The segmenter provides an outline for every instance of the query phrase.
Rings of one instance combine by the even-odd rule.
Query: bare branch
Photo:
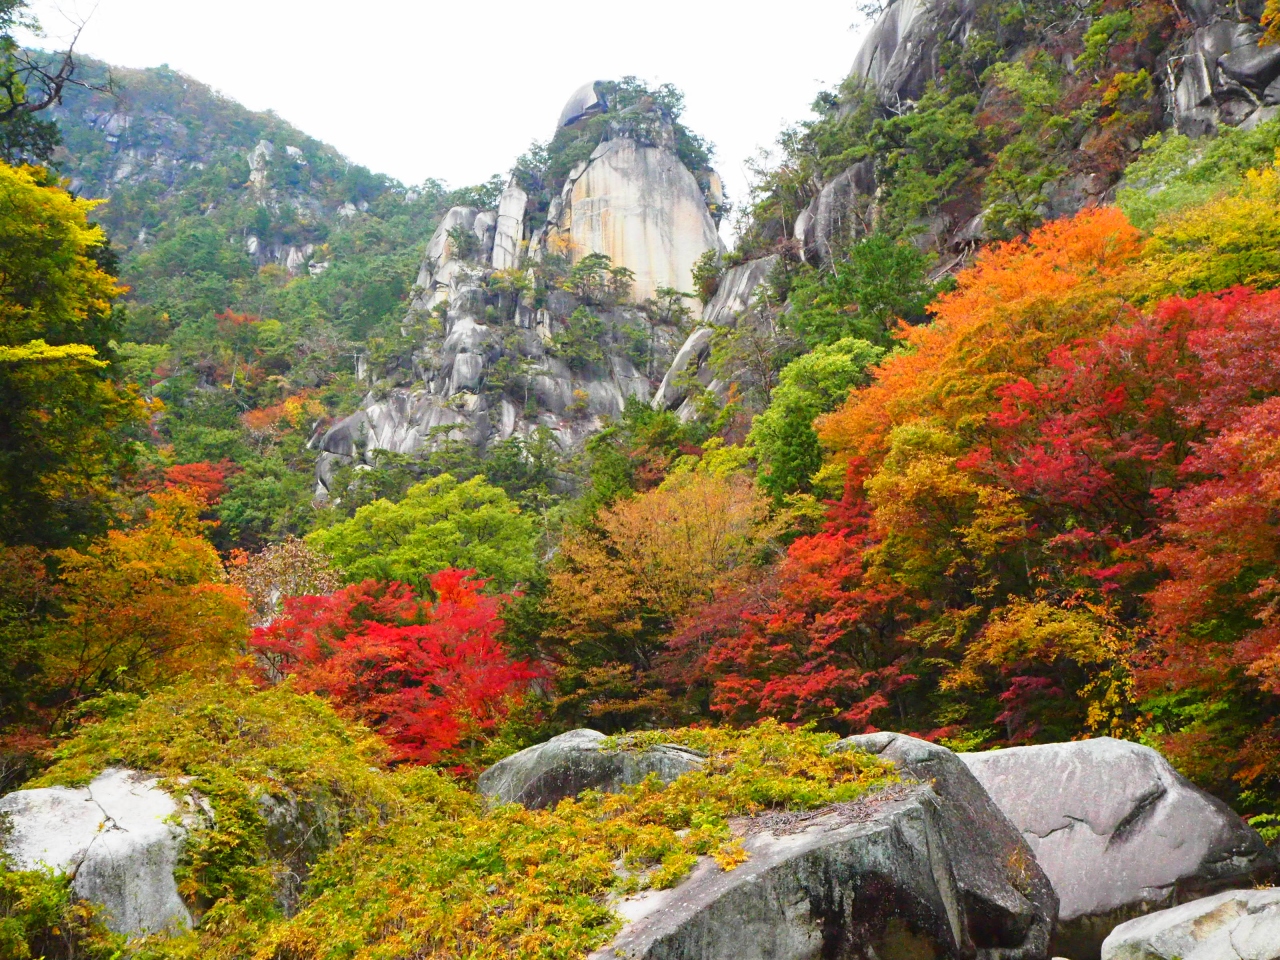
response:
[[[25,50],[16,48],[0,77],[0,91],[6,95],[7,106],[0,110],[0,122],[8,122],[20,115],[37,113],[61,102],[65,87],[72,86],[101,93],[114,93],[113,79],[109,76],[106,84],[93,84],[76,78],[77,63],[74,50],[92,14],[92,10],[89,15],[77,23],[66,50],[56,62],[56,70]],[[33,88],[40,91],[34,98],[30,94]]]

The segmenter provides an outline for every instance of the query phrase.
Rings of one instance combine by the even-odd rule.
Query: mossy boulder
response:
[[[727,873],[706,857],[685,881],[668,890],[649,890],[615,903],[627,926],[609,946],[593,954],[593,960],[805,960],[809,958],[907,960],[947,957],[1034,960],[1045,957],[1057,909],[1057,899],[1026,845],[954,753],[944,748],[895,733],[850,738],[830,746],[831,752],[870,753],[894,763],[903,781],[888,784],[855,800],[800,813],[784,813],[737,819],[732,828],[742,839],[744,863]]]
[[[481,793],[499,802],[515,802],[530,808],[545,808],[590,789],[617,794],[624,786],[640,783],[652,774],[665,783],[702,766],[703,758],[688,748],[674,744],[657,744],[635,751],[613,743],[603,734],[589,729],[579,729],[561,735],[506,758],[488,769],[479,777],[478,788]]]

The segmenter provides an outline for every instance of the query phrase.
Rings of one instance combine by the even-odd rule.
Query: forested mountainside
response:
[[[682,94],[628,77],[587,82],[510,170],[475,187],[405,186],[357,167],[272,115],[252,113],[171,70],[112,71],[92,60],[40,110],[62,60],[30,58],[4,32],[0,101],[0,325],[0,791],[0,957],[260,958],[733,956],[1156,960],[1192,949],[1103,945],[1120,921],[1226,888],[1234,898],[1265,897],[1280,826],[1280,643],[1275,614],[1280,545],[1280,11],[1272,1],[896,0],[875,13],[847,80],[781,137],[747,197],[725,197],[708,144],[682,122]],[[1273,908],[1231,899],[1212,923]],[[23,14],[20,0],[0,0],[0,33]]]

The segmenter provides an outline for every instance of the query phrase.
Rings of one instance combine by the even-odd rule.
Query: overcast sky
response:
[[[256,110],[271,109],[307,133],[335,146],[352,160],[411,184],[433,177],[459,187],[505,171],[533,139],[547,140],[566,98],[584,82],[633,74],[651,82],[672,82],[686,92],[686,124],[716,145],[716,163],[733,198],[741,199],[748,179],[742,162],[772,141],[783,126],[804,118],[817,91],[837,85],[849,68],[863,31],[852,0],[807,0],[753,4],[688,0],[540,2],[528,0],[98,0],[33,0],[31,5],[46,29],[46,48],[68,34],[69,17],[91,15],[79,45],[84,52],[118,65],[142,68],[167,63]]]

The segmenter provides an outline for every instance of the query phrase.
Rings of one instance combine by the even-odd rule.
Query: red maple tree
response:
[[[407,584],[366,581],[325,596],[306,596],[285,600],[283,617],[255,631],[251,644],[265,665],[264,673],[273,677],[292,676],[299,689],[324,695],[391,741],[397,760],[421,763],[464,763],[467,753],[494,732],[541,672],[535,664],[513,659],[498,636],[504,624],[500,613],[509,596],[483,594],[484,581],[473,579],[474,572],[449,569],[437,573],[430,581],[435,600],[419,598]]]

